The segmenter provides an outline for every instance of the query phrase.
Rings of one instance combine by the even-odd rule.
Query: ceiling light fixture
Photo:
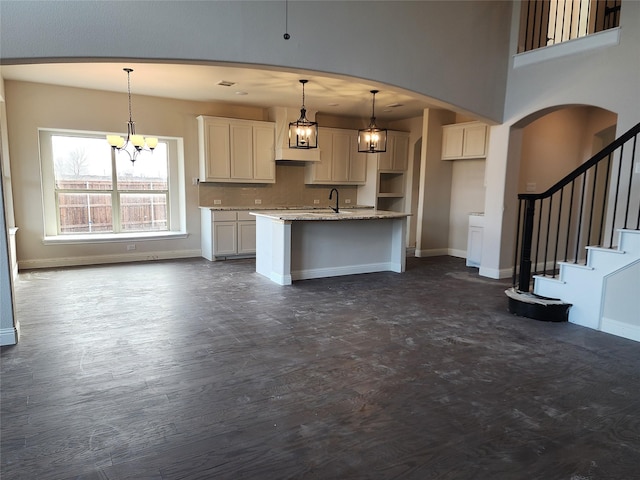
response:
[[[300,118],[294,122],[289,123],[289,148],[306,149],[317,148],[317,142],[318,126],[317,122],[310,121],[306,117],[304,86],[309,80],[300,80],[302,87],[302,105],[300,113]]]
[[[134,70],[130,68],[122,69],[127,73],[129,120],[127,123],[127,135],[126,139],[118,135],[107,135],[107,140],[111,147],[119,152],[125,151],[129,156],[132,163],[134,163],[138,155],[141,151],[153,151],[156,147],[158,143],[158,139],[154,137],[144,137],[135,133],[135,123],[132,119],[132,108],[130,82],[130,73]],[[133,149],[127,147],[132,144]]]
[[[369,91],[373,94],[372,113],[369,126],[366,128],[358,131],[358,152],[367,153],[377,153],[386,152],[387,134],[387,130],[377,127],[375,123],[375,95],[380,91],[376,90]]]

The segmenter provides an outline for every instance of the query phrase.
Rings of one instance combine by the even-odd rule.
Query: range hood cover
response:
[[[289,148],[289,123],[297,120],[300,115],[299,109],[283,107],[273,107],[269,109],[269,120],[275,122],[276,137],[275,140],[275,160],[316,162],[320,161],[320,153],[319,149],[299,149]],[[315,118],[316,111],[307,110],[307,118],[313,121]]]

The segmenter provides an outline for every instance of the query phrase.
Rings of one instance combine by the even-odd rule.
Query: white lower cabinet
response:
[[[469,214],[468,240],[467,249],[466,266],[475,267],[481,267],[483,237],[484,219],[484,214]]]
[[[246,211],[213,211],[202,207],[201,212],[201,242],[202,256],[213,262],[218,257],[247,256],[254,256],[256,251],[255,218]]]

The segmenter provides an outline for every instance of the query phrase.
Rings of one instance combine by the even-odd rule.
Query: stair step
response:
[[[505,290],[509,303],[509,311],[515,315],[542,321],[559,322],[568,321],[568,315],[571,304],[563,302],[562,300],[540,296],[533,293],[521,292],[513,288]]]

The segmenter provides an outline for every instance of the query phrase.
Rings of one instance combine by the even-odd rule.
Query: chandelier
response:
[[[358,130],[358,152],[367,153],[379,153],[386,152],[387,134],[387,130],[377,127],[375,123],[375,95],[380,91],[376,90],[370,90],[373,95],[372,115],[370,119],[370,123],[368,128]]]
[[[289,123],[289,148],[306,149],[317,148],[317,142],[318,126],[317,122],[312,122],[306,118],[306,109],[304,103],[305,98],[304,91],[304,87],[308,80],[300,80],[302,87],[302,105],[300,113],[300,118],[294,122]]]
[[[134,70],[129,68],[122,69],[127,73],[128,95],[129,120],[127,123],[127,135],[126,139],[118,135],[107,135],[107,141],[114,151],[123,152],[127,153],[132,163],[134,163],[139,153],[143,151],[153,151],[156,147],[158,143],[158,139],[154,137],[145,137],[135,133],[135,123],[132,119],[132,107],[130,81],[130,74]],[[127,148],[131,144],[133,148]]]

